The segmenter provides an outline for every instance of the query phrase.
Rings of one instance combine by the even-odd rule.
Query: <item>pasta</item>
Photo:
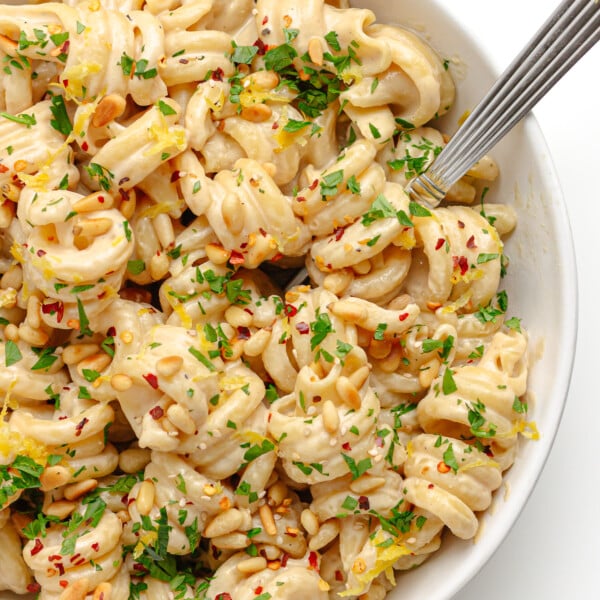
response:
[[[395,584],[395,573],[418,566],[438,549],[446,532],[470,540],[518,450],[518,437],[536,438],[535,423],[527,420],[527,335],[518,318],[508,316],[508,297],[500,287],[508,264],[502,239],[517,226],[511,206],[484,203],[485,187],[499,175],[494,160],[486,156],[450,191],[443,207],[429,210],[410,200],[403,187],[430,164],[448,139],[435,122],[454,102],[454,86],[445,62],[417,35],[400,27],[375,23],[375,13],[343,2],[244,0],[72,0],[0,7],[0,390],[2,397],[0,432],[0,590],[51,600],[227,600],[343,597],[382,600]],[[305,265],[311,281],[283,291],[291,273]]]

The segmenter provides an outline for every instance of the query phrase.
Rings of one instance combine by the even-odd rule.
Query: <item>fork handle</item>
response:
[[[600,2],[596,0],[564,0],[549,17],[527,45],[513,61],[479,103],[427,170],[409,182],[406,190],[413,200],[430,207],[437,206],[453,183],[461,177],[522,119],[561,77],[600,39]]]

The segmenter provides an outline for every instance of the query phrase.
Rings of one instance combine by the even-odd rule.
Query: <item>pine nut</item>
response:
[[[395,345],[388,356],[380,361],[379,361],[378,365],[381,370],[386,373],[392,373],[396,371],[399,367],[402,359],[402,350],[399,345]]]
[[[66,484],[70,479],[70,474],[68,468],[58,465],[47,466],[40,476],[40,482],[41,484],[40,489],[43,491],[49,491]]]
[[[244,347],[244,352],[247,356],[252,357],[259,356],[265,349],[271,337],[271,331],[267,329],[261,329],[252,335],[249,340],[246,340]]]
[[[391,340],[381,340],[371,339],[369,346],[369,353],[373,358],[378,359],[383,359],[387,357],[391,351],[392,347],[392,343]]]
[[[46,515],[56,517],[60,519],[64,519],[68,516],[74,511],[78,504],[75,502],[64,500],[59,500],[53,502],[46,507],[45,511],[44,511]]]
[[[403,310],[410,304],[414,302],[413,298],[408,294],[402,294],[392,300],[387,307],[390,310]]]
[[[364,275],[368,274],[371,270],[372,266],[370,260],[364,260],[358,263],[357,263],[351,267],[354,272],[359,275]]]
[[[357,557],[354,562],[352,568],[352,572],[356,574],[360,574],[365,572],[366,568],[366,563],[363,557]]]
[[[240,561],[237,565],[237,569],[244,574],[251,574],[256,573],[263,570],[267,567],[267,561],[264,557],[260,556],[256,556],[245,560]]]
[[[144,480],[140,485],[137,494],[135,502],[136,502],[136,507],[140,515],[146,516],[149,515],[154,504],[155,494],[155,487],[152,481],[148,480]]]
[[[347,321],[354,322],[360,322],[366,320],[368,316],[367,310],[362,306],[346,300],[340,300],[335,302],[334,302],[328,307],[330,311],[339,317]]]
[[[6,199],[12,202],[18,202],[20,195],[20,191],[19,187],[11,183],[3,183],[0,187],[0,194]]]
[[[169,271],[170,263],[168,256],[166,254],[161,252],[152,256],[149,267],[150,275],[155,282],[165,277]]]
[[[73,344],[65,347],[62,354],[63,362],[68,365],[78,364],[82,360],[91,356],[99,352],[100,348],[97,344],[91,343],[82,343],[80,344]]]
[[[144,468],[150,461],[151,457],[151,450],[144,448],[129,448],[122,451],[119,455],[119,466],[122,471],[129,474],[138,472]]]
[[[95,588],[92,600],[111,600],[112,596],[112,585],[108,582],[102,582]]]
[[[337,295],[342,295],[344,292],[352,282],[354,278],[351,270],[347,269],[339,270],[341,271],[326,275],[323,281],[323,287],[329,291]]]
[[[279,83],[279,76],[273,71],[263,70],[265,71],[258,71],[247,76],[242,81],[243,88],[250,87],[255,87],[266,91],[274,89]]]
[[[163,248],[168,248],[174,245],[175,240],[175,236],[173,227],[173,223],[170,216],[165,213],[161,213],[152,219],[152,225],[160,243]]]
[[[268,561],[272,561],[278,559],[281,555],[281,550],[276,546],[269,544],[265,544],[262,546],[261,553],[265,556]]]
[[[111,364],[112,360],[111,356],[105,353],[97,353],[83,359],[77,363],[77,370],[80,375],[83,376],[83,370],[93,370],[101,373],[103,371]]]
[[[119,337],[124,342],[122,343],[128,344],[132,342],[134,338],[133,333],[130,331],[122,331]],[[138,301],[141,302],[141,300]]]
[[[134,187],[126,192],[124,198],[123,195],[119,205],[119,209],[125,219],[130,219],[133,215],[135,211],[137,203],[137,198],[136,193]]]
[[[279,506],[287,496],[289,491],[287,485],[283,481],[279,480],[273,485],[268,489],[267,495],[269,502],[272,506]]]
[[[103,191],[98,191],[82,198],[73,205],[73,210],[78,213],[84,213],[93,212],[101,210],[106,210],[112,208],[114,204],[113,196],[107,192]]]
[[[300,521],[302,525],[308,534],[312,536],[316,535],[318,533],[320,525],[317,517],[314,512],[307,508],[303,510],[300,517]]]
[[[220,244],[214,243],[208,243],[205,247],[206,254],[208,258],[212,263],[216,265],[225,264],[229,259],[232,253],[224,248]]]
[[[27,323],[32,329],[36,330],[40,328],[42,323],[41,320],[41,305],[40,301],[38,297],[34,295],[29,297],[27,304],[27,314],[26,319]]]
[[[240,113],[240,117],[248,121],[257,123],[266,121],[271,117],[272,113],[272,109],[268,105],[260,103],[256,103],[246,107],[243,107]]]
[[[340,420],[336,407],[331,400],[327,399],[324,403],[322,409],[322,414],[323,424],[326,430],[330,433],[336,433],[338,429]]]
[[[19,338],[27,343],[32,346],[37,347],[45,346],[49,339],[49,335],[41,329],[32,329],[28,324],[24,323],[19,326]]]
[[[272,511],[269,505],[265,504],[259,507],[259,515],[264,528],[267,534],[273,536],[277,534],[277,529],[273,515]]]
[[[113,227],[113,221],[108,218],[101,217],[99,218],[81,218],[73,228],[73,233],[75,237],[89,238],[88,237],[94,238],[106,234]]]
[[[326,592],[330,590],[330,585],[324,579],[320,578],[319,577],[318,586],[319,590]]]
[[[111,377],[110,382],[111,387],[116,391],[125,391],[131,388],[133,384],[132,380],[128,375],[124,374],[116,374]]]
[[[235,532],[212,538],[211,539],[211,543],[216,547],[220,549],[235,550],[241,549],[247,547],[250,543],[250,542],[245,533]]]
[[[78,482],[69,485],[64,488],[64,495],[67,500],[75,500],[87,494],[95,489],[98,485],[98,481],[95,479],[89,479]]]
[[[231,305],[225,312],[224,316],[228,323],[233,327],[248,327],[252,324],[253,320],[253,315],[247,312],[239,306]]]
[[[89,582],[88,578],[83,578],[78,580],[75,580],[68,584],[68,587],[63,591],[59,597],[59,600],[84,600],[87,593]]]
[[[236,531],[241,525],[243,521],[243,514],[237,509],[231,508],[215,516],[207,525],[203,535],[206,537],[212,538],[222,536]]]
[[[4,333],[5,339],[15,342],[19,342],[19,329],[15,324],[10,323],[5,327]]]
[[[370,369],[368,365],[363,365],[347,377],[351,382],[358,390],[363,386],[370,374]]]
[[[16,172],[23,172],[30,168],[32,166],[28,161],[21,159],[18,160],[16,160],[13,166],[13,170]]]
[[[125,110],[126,104],[125,98],[117,94],[110,94],[103,97],[98,104],[94,112],[92,119],[92,125],[95,127],[102,127],[106,125],[111,121],[121,116]]]
[[[361,398],[356,388],[347,377],[338,377],[338,379],[335,384],[336,390],[340,397],[354,409],[359,409],[361,405]]]
[[[184,407],[178,404],[172,404],[167,410],[167,417],[179,430],[188,435],[192,435],[196,430],[196,424],[190,415],[189,411]]]
[[[340,528],[337,519],[330,519],[321,525],[316,535],[312,536],[308,545],[310,550],[317,551],[324,547],[339,535]]]
[[[244,222],[243,213],[240,209],[240,204],[237,196],[232,193],[227,193],[222,200],[221,211],[225,224],[232,234],[236,235],[240,233],[244,226]]]
[[[311,38],[308,44],[308,53],[310,58],[313,63],[319,66],[323,65],[323,49],[319,38]]]
[[[21,288],[23,281],[23,273],[21,265],[12,265],[2,276],[0,283],[0,288],[5,290],[11,288],[17,290]]]
[[[167,378],[171,377],[180,371],[183,365],[183,358],[180,356],[172,355],[159,359],[156,363],[156,370],[158,374],[162,376]]]

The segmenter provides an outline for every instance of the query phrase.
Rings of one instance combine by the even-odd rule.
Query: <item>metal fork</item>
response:
[[[513,61],[479,103],[427,170],[410,181],[405,188],[412,200],[429,207],[434,207],[439,204],[453,183],[459,179],[528,113],[531,109],[549,90],[600,38],[600,0],[564,0],[551,15],[528,44]]]

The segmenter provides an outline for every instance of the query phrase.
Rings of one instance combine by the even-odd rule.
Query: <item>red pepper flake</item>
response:
[[[38,582],[34,582],[29,584],[28,584],[26,588],[27,592],[32,593],[39,593],[41,590],[41,586]]]
[[[468,271],[468,259],[464,256],[456,257],[458,256],[452,256],[454,269],[459,269],[462,276]]]
[[[77,560],[81,557],[81,554],[79,553],[77,553],[70,558],[70,562],[72,563]]]
[[[346,443],[342,444],[342,448],[347,451],[351,451],[351,446],[349,442],[344,442]]]
[[[240,340],[246,340],[250,338],[251,337],[251,333],[249,329],[249,328],[242,326],[238,326],[237,329],[237,338]]]
[[[68,586],[68,581],[64,580],[59,580],[59,585],[63,588],[67,588]]]
[[[149,412],[149,413],[152,417],[154,420],[158,420],[163,417],[164,413],[164,410],[159,406],[154,406]]]
[[[75,430],[75,436],[78,437],[80,436],[82,431],[84,427],[89,421],[90,420],[86,417],[85,417],[76,425]]]
[[[226,592],[222,593],[221,593],[216,596],[215,595],[215,600],[232,600],[232,598],[230,594]]]
[[[460,229],[463,229],[465,226],[464,222],[460,220],[459,221],[458,219],[457,224]]]
[[[67,79],[63,79],[62,83],[65,88],[68,87],[69,83],[69,80]]]
[[[180,171],[178,170],[174,170],[170,178],[170,182],[173,183],[180,179],[181,178]]]
[[[8,171],[9,171],[8,167],[2,164],[0,164],[0,173],[4,173]]]
[[[281,567],[284,568],[286,567],[288,559],[289,559],[289,554],[285,553],[284,553],[281,558]]]
[[[263,587],[261,586],[257,586],[254,590],[254,594],[258,596],[258,595],[262,594],[263,590]]]
[[[301,322],[296,324],[296,328],[297,330],[301,335],[305,335],[309,333],[310,329],[309,325],[305,322]]]
[[[146,381],[153,389],[157,389],[158,387],[158,380],[156,375],[151,373],[146,374],[142,376]]]
[[[431,483],[427,485],[428,489],[432,489],[434,488],[434,484]]]
[[[316,179],[309,185],[309,189],[312,190],[316,189],[316,188],[318,185],[318,179]]]
[[[312,550],[309,554],[308,560],[310,567],[311,568],[318,572],[319,571],[318,560],[318,556],[316,552]]]
[[[81,147],[83,151],[87,151],[89,147],[87,142],[85,141],[84,141],[81,146]]]
[[[248,242],[244,242],[240,244],[240,247],[243,251],[248,246]]]
[[[97,195],[98,202],[102,204],[106,201],[105,200],[104,196],[100,195],[98,197]]]
[[[253,311],[250,309],[246,307],[246,308],[242,309],[246,312],[252,316],[254,315]]]
[[[55,301],[55,302],[43,304],[41,308],[43,314],[57,315],[56,316],[57,321],[59,324],[62,320],[64,315],[64,304],[60,301]]]
[[[297,314],[298,310],[296,306],[293,305],[289,303],[285,305],[285,314],[289,317],[293,317]]]
[[[100,547],[99,543],[97,542],[95,542],[91,544],[91,548],[96,552],[98,552]]]
[[[254,42],[253,46],[257,47],[259,51],[256,53],[260,56],[264,55],[266,52],[266,46],[263,41],[259,38]]]
[[[273,122],[272,127],[273,130],[276,130],[280,127],[279,126],[278,122],[274,121],[276,122]]]
[[[438,238],[437,243],[436,241],[435,249],[436,251],[442,248],[446,242],[447,241],[443,238]]]
[[[65,574],[65,569],[62,563],[60,562],[56,562],[58,563],[54,563],[54,567],[59,570],[59,575],[61,575],[61,576]]]
[[[259,230],[260,234],[264,237],[268,236],[267,235],[266,229],[265,231],[264,228],[260,227]]]
[[[318,395],[314,395],[312,401],[314,402],[312,403],[317,403],[321,402],[322,398],[322,397]]]
[[[269,411],[267,422],[270,423],[272,417],[272,413],[270,412]]]
[[[44,548],[43,544],[39,538],[36,538],[34,545],[30,553],[32,557],[33,556],[37,554]]]
[[[213,71],[210,78],[216,81],[222,81],[223,79],[224,73],[223,68],[219,67]]]
[[[471,235],[466,244],[467,248],[472,249],[477,247],[475,243],[475,240],[474,235]]]
[[[86,557],[80,557],[80,559],[73,565],[76,567],[80,566],[86,563],[87,562],[85,558]]]
[[[43,257],[46,253],[46,251],[42,249],[38,249],[36,252],[37,256],[39,257]]]
[[[343,227],[337,227],[334,231],[335,240],[338,241],[342,238],[345,232],[345,228]]]
[[[281,253],[277,253],[271,258],[271,262],[276,262],[282,259],[283,258],[283,254]]]
[[[375,440],[375,445],[380,448],[382,448],[384,445],[384,440],[383,438],[378,436]]]
[[[368,497],[364,495],[360,495],[358,499],[359,507],[362,510],[369,510],[370,508],[370,503]]]
[[[266,15],[263,19],[262,21],[262,25],[266,25],[267,24],[269,19],[268,15]]]
[[[399,322],[400,320],[401,322],[405,320],[409,317],[409,313],[405,312],[407,313],[401,313],[398,318],[399,318]]]
[[[230,257],[229,262],[233,265],[240,265],[244,264],[245,260],[243,254],[235,250],[233,250]]]
[[[305,202],[306,200],[307,199],[303,196],[297,196],[296,199],[297,202]]]
[[[338,569],[338,570],[335,571],[335,580],[340,582],[344,581],[344,577],[342,571]]]

